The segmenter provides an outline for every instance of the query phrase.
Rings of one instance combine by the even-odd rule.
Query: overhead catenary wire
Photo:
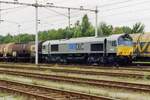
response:
[[[67,15],[59,12],[55,10],[47,8],[44,8],[47,10],[55,13],[62,16],[69,17]]]
[[[101,9],[104,11],[108,11],[106,12],[111,11],[118,10],[129,7],[134,5],[135,6],[141,5],[146,3],[146,5],[149,1],[150,2],[149,0],[145,0],[147,1],[138,2],[134,3],[136,2],[123,6],[119,7],[115,7],[106,9]],[[100,6],[99,8],[101,8]]]
[[[19,9],[23,7],[27,7],[25,6],[19,6],[17,7],[12,7],[1,9],[3,11],[11,10],[18,9],[19,7]]]
[[[51,16],[42,17],[42,19],[52,18],[50,19],[54,18],[58,17],[56,16],[58,15],[65,16],[63,17],[68,17],[67,14],[61,13],[57,11],[58,12],[55,12],[56,10],[54,12],[54,13],[58,14],[57,15]],[[71,12],[71,16],[70,14],[71,18],[75,16],[80,16],[78,15],[82,13],[78,11],[74,12]],[[52,11],[50,10],[52,9],[46,9],[50,15],[52,13],[49,13],[54,11]],[[61,16],[59,16],[59,17],[60,17]]]
[[[1,23],[2,18],[1,17],[2,17],[1,12],[2,11],[1,6],[1,2],[0,4],[0,25]]]
[[[120,4],[123,2],[126,2],[127,0],[126,1],[122,1],[117,4]],[[110,6],[110,4],[106,5],[109,6]],[[113,14],[116,15],[118,14]],[[115,3],[117,3],[116,1]],[[107,17],[106,15],[105,17]],[[132,0],[132,1],[133,1],[134,0]],[[136,5],[135,4],[135,6],[136,6]],[[111,14],[110,13],[110,15],[111,15]]]
[[[19,7],[14,9],[3,11],[2,14],[4,15],[8,14],[15,13],[24,9],[28,8],[28,6],[21,6]],[[17,9],[17,10],[16,11],[16,9]]]
[[[141,13],[142,11],[142,13],[147,12],[147,14],[149,10],[150,12],[150,9],[146,8],[147,9],[138,9],[132,10],[124,11],[117,13],[119,12],[115,13],[110,14],[110,13],[106,15],[101,16],[106,18],[109,17],[116,16],[120,15],[120,16],[128,14],[132,14],[130,12],[134,13],[132,12],[134,12],[137,14]],[[136,11],[137,11],[139,12],[135,12]]]
[[[127,3],[135,0],[123,0],[125,1],[114,2],[106,4],[101,5],[97,6],[101,8],[108,7],[121,4]]]
[[[42,18],[42,20],[39,20],[42,21],[43,20],[44,22],[44,20],[51,23],[56,23],[61,21],[65,21],[63,17],[52,16],[49,16]],[[79,18],[82,19],[83,15],[88,14],[86,13],[82,15],[78,14],[82,12],[76,12],[72,14],[71,12],[71,19],[70,20],[74,19],[72,20],[76,19],[77,20],[80,20],[75,18]],[[65,17],[69,18],[68,17],[67,14]],[[47,21],[47,18],[50,18],[51,20],[48,19]],[[60,14],[58,13],[57,13],[58,15]]]
[[[44,24],[49,25],[49,27],[57,25],[60,26],[62,26],[63,23],[63,25],[66,24],[64,27],[67,26],[67,23],[66,21],[59,18],[58,18],[54,20],[49,21],[51,20],[44,20],[46,19],[40,20],[40,24]],[[27,21],[21,22],[23,27],[23,22],[25,24],[30,24],[26,26],[31,26],[27,28],[22,28],[22,31],[27,31],[28,29],[28,31],[32,28],[34,27],[30,25],[33,25],[30,23],[33,23],[33,20],[29,21]],[[79,14],[71,18],[72,21],[76,21],[81,19],[81,16]],[[89,17],[89,21],[91,19],[93,19],[93,17]],[[52,23],[54,24],[49,24]],[[41,29],[40,31],[42,31]],[[10,20],[10,22],[11,22],[11,21]],[[13,22],[13,21],[12,20],[12,22]]]
[[[123,23],[128,23],[132,21],[133,22],[137,22],[137,20],[143,20],[150,19],[149,17],[143,17],[139,18],[136,18],[135,20],[135,18],[123,20],[118,20],[114,22],[118,23],[116,22]],[[149,13],[149,15],[150,15],[150,14]]]

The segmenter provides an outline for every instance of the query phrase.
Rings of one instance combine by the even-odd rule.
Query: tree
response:
[[[132,33],[132,29],[131,28],[127,26],[124,26],[122,27],[123,33],[131,34]]]
[[[113,34],[119,34],[124,33],[122,27],[115,27],[113,31]]]
[[[79,19],[75,24],[75,26],[73,30],[74,30],[73,38],[74,37],[81,37],[82,36],[81,27]]]
[[[25,43],[29,42],[30,41],[34,41],[35,39],[35,35],[31,34],[24,33],[26,34],[21,34],[19,35],[20,41],[20,42]]]
[[[131,34],[132,33],[132,29],[130,27],[126,26],[121,26],[123,27],[115,27],[113,31],[114,34],[120,34],[124,33]]]
[[[111,35],[113,32],[113,26],[112,25],[108,25],[104,22],[103,22],[99,24],[98,29],[98,35],[100,36],[104,36]]]
[[[14,40],[12,34],[11,36],[9,32],[5,37],[4,35],[3,42],[3,43],[7,43],[15,41]]]
[[[143,33],[145,28],[145,25],[139,22],[134,25],[133,26],[132,30],[132,34],[135,33]]]
[[[48,40],[49,36],[48,38],[48,31],[41,31],[37,34],[39,35],[39,40],[43,41]]]
[[[4,36],[1,36],[0,34],[0,43],[3,43]]]
[[[89,23],[89,19],[87,15],[88,14],[84,15],[83,19],[82,17],[81,30],[81,36],[93,36],[94,34],[94,29],[90,22]]]

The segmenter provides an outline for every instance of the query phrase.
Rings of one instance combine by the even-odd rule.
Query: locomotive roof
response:
[[[54,40],[46,41],[42,44],[49,44],[47,43],[56,44],[60,43],[58,44],[69,43],[79,43],[84,42],[82,43],[87,42],[94,41],[92,42],[96,41],[94,42],[99,41],[104,41],[105,37],[101,38],[103,37],[99,38],[101,37],[81,37],[79,38],[72,38],[68,39]]]
[[[85,37],[73,38],[67,39],[53,40],[49,40],[44,42],[43,45],[50,44],[48,43],[54,44],[58,44],[71,43],[80,43],[89,42],[93,42],[102,41],[102,43],[105,39],[110,40],[116,40],[120,37],[125,35],[127,34],[114,34],[116,35],[111,35],[107,37]]]

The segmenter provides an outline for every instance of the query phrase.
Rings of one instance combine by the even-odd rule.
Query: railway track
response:
[[[102,87],[115,88],[128,90],[133,91],[137,91],[141,92],[150,93],[150,85],[141,84],[133,83],[122,82],[114,81],[102,80],[90,79],[75,77],[66,76],[52,75],[41,74],[33,72],[32,73],[30,72],[21,71],[7,70],[0,70],[1,73],[14,75],[28,77],[39,79],[49,80],[53,81],[66,82],[80,84],[84,84],[93,86]]]
[[[58,89],[50,88],[43,86],[28,84],[23,83],[19,82],[10,81],[6,80],[0,80],[0,89],[3,90],[10,92],[17,93],[21,94],[26,95],[29,97],[29,100],[117,100],[115,99],[103,96],[96,96],[88,94],[77,92],[67,91]]]
[[[36,65],[27,63],[28,64],[24,63],[19,63],[21,64],[17,63],[19,64],[10,63],[6,64],[0,63],[0,67],[11,68],[20,68],[25,69],[44,70],[55,69],[55,67],[66,68],[71,68],[69,69],[74,68],[87,69],[91,69],[106,70],[115,70],[113,71],[117,70],[115,71],[119,70],[132,71],[137,71],[150,72],[150,67],[144,66],[137,66],[139,67],[135,66],[121,67],[112,67],[104,66],[106,67],[102,66],[95,66],[79,65],[72,65],[56,64],[39,64],[37,67]]]
[[[107,70],[100,71],[96,70],[98,71],[91,70],[87,69],[89,70],[83,68],[81,69],[70,68],[56,67],[47,67],[43,66],[39,67],[33,67],[31,66],[25,67],[25,65],[21,66],[22,65],[11,66],[13,65],[0,65],[0,69],[1,68],[11,69],[9,68],[14,69],[19,69],[24,70],[22,69],[31,70],[45,71],[49,70],[53,72],[58,72],[69,73],[80,74],[95,75],[102,75],[107,76],[122,77],[133,78],[142,79],[147,78],[145,79],[150,79],[150,73],[148,74],[136,73],[135,74],[133,70],[132,74],[130,71],[130,73],[126,72],[127,73],[123,72],[118,72],[123,70],[125,69],[116,69],[111,71],[113,72],[111,72]],[[149,72],[150,70],[144,70],[136,69],[136,71],[138,70],[139,72],[144,71]],[[126,68],[125,71],[127,70]],[[109,70],[111,70],[110,68]]]

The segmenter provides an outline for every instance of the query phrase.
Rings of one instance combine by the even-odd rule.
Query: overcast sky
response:
[[[52,3],[57,6],[78,7],[83,6],[84,8],[95,9],[97,5],[98,6],[99,12],[98,17],[98,21],[101,22],[102,21],[115,26],[121,26],[125,25],[131,27],[134,23],[139,22],[140,22],[144,23],[146,27],[145,31],[150,31],[150,0],[39,0],[39,3],[46,4],[47,2]],[[1,9],[3,9],[1,12],[1,16],[4,21],[5,22],[0,23],[0,35],[5,35],[8,33],[14,34],[12,35],[18,34],[18,27],[19,23],[21,25],[20,30],[21,33],[29,33],[34,34],[35,24],[34,19],[35,21],[35,9],[34,7],[22,6],[6,4],[1,4]],[[67,10],[58,9],[50,8],[39,8],[39,18],[40,22],[39,27],[39,31],[51,29],[56,28],[62,28],[67,26],[68,25],[68,21],[67,14],[68,14]],[[77,20],[81,20],[82,16],[87,13],[92,24],[95,25],[95,14],[91,12],[76,11],[72,10],[71,11],[71,24],[74,24]],[[36,1],[34,0],[17,0],[20,2],[33,3]],[[0,0],[3,1],[15,1],[13,0]]]

